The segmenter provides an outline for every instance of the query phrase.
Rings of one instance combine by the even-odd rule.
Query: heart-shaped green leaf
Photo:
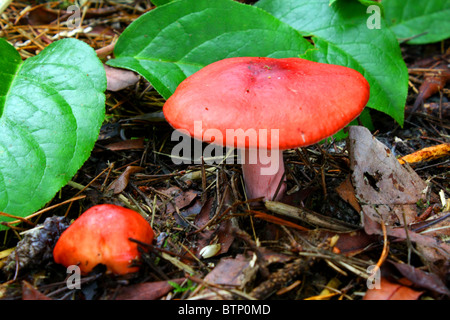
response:
[[[329,0],[261,0],[256,5],[293,27],[306,36],[311,36],[315,46],[315,50],[310,50],[302,57],[315,61],[341,65],[349,67],[361,72],[371,85],[371,94],[368,106],[385,113],[394,118],[398,123],[403,124],[404,116],[404,107],[406,100],[408,85],[408,71],[401,54],[398,42],[394,34],[387,26],[380,9],[362,4],[357,1],[335,1],[329,6]]]
[[[108,61],[108,65],[132,70],[144,76],[164,98],[168,98],[175,90],[179,83],[187,77],[212,62],[231,57],[242,56],[297,57],[311,46],[297,31],[260,9],[229,0],[186,0],[184,1],[175,1],[152,10],[137,19],[123,32],[115,46],[114,54],[116,58]]]
[[[0,71],[0,211],[23,217],[33,213],[54,197],[56,192],[70,180],[90,155],[104,118],[104,111],[106,80],[104,69],[94,50],[82,41],[71,39],[65,39],[53,43],[36,56],[22,62],[19,53],[5,40],[0,38],[0,63],[2,67]],[[8,221],[11,219],[0,216],[0,221]]]
[[[168,3],[172,1],[173,0],[152,0],[151,2],[156,6],[160,6]]]
[[[423,0],[383,0],[383,5],[385,9],[385,17],[388,24],[400,40],[412,38],[406,43],[411,44],[422,44],[440,41],[450,37],[450,0],[428,0],[424,2]]]

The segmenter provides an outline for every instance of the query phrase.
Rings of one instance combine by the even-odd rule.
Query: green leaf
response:
[[[306,36],[311,36],[315,46],[315,50],[310,50],[302,57],[315,61],[341,65],[352,68],[362,73],[368,81],[371,87],[371,96],[367,106],[386,113],[394,118],[398,123],[403,124],[404,118],[404,107],[406,100],[408,85],[408,72],[402,57],[398,42],[394,34],[386,25],[381,13],[366,13],[367,7],[356,1],[336,1],[329,7],[329,0],[261,0],[256,5],[293,27]],[[379,28],[369,28],[372,19],[379,23]]]
[[[160,6],[168,3],[172,1],[173,0],[152,0],[151,2],[156,6]]]
[[[183,293],[187,291],[192,290],[194,289],[196,285],[194,284],[193,283],[189,278],[185,285],[185,287],[183,287],[177,283],[173,281],[168,281],[168,284],[172,286],[174,289],[173,291],[176,293]]]
[[[358,0],[361,4],[367,7],[372,5],[376,5],[377,6],[382,10],[383,10],[383,8],[382,4],[374,0]]]
[[[388,24],[393,31],[400,40],[409,39],[408,44],[421,44],[437,42],[446,39],[450,37],[450,0],[410,0],[406,1],[402,0],[383,0],[383,5],[385,9],[385,17]]]
[[[241,56],[296,57],[305,52],[311,46],[297,31],[260,9],[229,0],[187,0],[183,1],[175,1],[150,11],[139,18],[128,27],[119,38],[114,51],[116,58],[108,61],[108,65],[132,70],[144,76],[163,97],[167,99],[174,91],[180,82],[190,75],[211,63],[225,58]]]
[[[66,39],[55,42],[47,47],[39,54],[22,62],[19,53],[5,40],[0,38],[0,63],[2,67],[0,71],[0,211],[23,217],[33,213],[54,197],[55,193],[69,181],[89,156],[96,140],[104,117],[104,111],[106,80],[104,69],[94,50],[83,42],[73,39]],[[0,216],[0,221],[10,221],[11,219]]]

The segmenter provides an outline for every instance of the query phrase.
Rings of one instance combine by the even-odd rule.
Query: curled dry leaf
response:
[[[425,100],[430,97],[437,92],[443,89],[450,78],[450,70],[447,63],[441,61],[434,69],[430,69],[430,72],[425,73],[424,80],[419,89],[419,94],[416,100],[415,105],[422,103]]]
[[[104,59],[108,57],[110,55],[112,55],[114,49],[115,43],[112,43],[104,47],[100,48],[96,50],[97,55],[99,58],[100,59]]]
[[[137,83],[140,77],[135,73],[131,71],[122,69],[114,68],[104,65],[107,81],[107,90],[112,91],[119,91],[125,88],[133,85]]]
[[[438,58],[440,62],[436,64],[436,60],[424,61],[417,63],[423,67],[428,69],[424,74],[424,78],[422,83],[419,89],[419,93],[416,98],[414,104],[410,110],[406,110],[409,114],[408,119],[411,117],[413,113],[417,111],[422,104],[430,97],[436,93],[444,89],[449,79],[450,81],[450,70],[446,61],[447,57],[443,56]],[[416,70],[413,69],[409,72],[413,72]],[[421,73],[425,71],[421,70],[418,72]]]
[[[112,143],[105,146],[103,147],[105,148],[112,151],[132,150],[139,149],[143,149],[144,147],[144,141],[143,137],[138,139],[133,139],[125,140],[118,142]]]
[[[129,180],[129,177],[134,173],[139,172],[143,170],[143,168],[138,166],[128,166],[122,174],[115,180],[109,185],[108,190],[112,190],[114,194],[116,194],[120,193],[125,189],[128,184]]]

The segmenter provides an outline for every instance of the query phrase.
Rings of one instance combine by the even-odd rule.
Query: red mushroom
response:
[[[238,57],[217,61],[203,68],[183,81],[164,105],[163,110],[166,119],[174,128],[186,131],[193,137],[206,142],[220,144],[245,150],[241,159],[246,191],[249,198],[265,197],[270,200],[274,197],[277,187],[281,184],[277,199],[281,197],[285,188],[282,150],[314,144],[334,134],[344,127],[361,113],[369,98],[369,84],[359,72],[346,67],[314,62],[298,58],[286,58],[282,59],[250,57]],[[211,129],[221,133],[223,139],[211,138],[211,134],[205,134]],[[265,165],[260,161],[267,151],[272,162]],[[258,136],[257,140],[248,138],[255,130]],[[194,126],[201,121],[201,131]],[[257,159],[256,163],[249,163],[252,157]],[[231,129],[236,135],[226,135]],[[277,170],[268,170],[274,166],[273,161]]]
[[[56,263],[61,264],[67,267],[71,265],[78,265],[82,274],[88,274],[97,264],[102,264],[106,266],[107,272],[119,275],[123,275],[129,273],[137,272],[139,268],[136,266],[130,267],[133,261],[140,258],[140,254],[137,243],[129,240],[131,238],[146,243],[150,243],[153,241],[154,233],[149,223],[138,213],[132,210],[115,205],[107,204],[103,204],[92,207],[86,211],[67,228],[61,235],[57,242],[53,251],[54,259]]]

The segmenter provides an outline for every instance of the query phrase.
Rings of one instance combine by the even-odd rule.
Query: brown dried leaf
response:
[[[105,146],[103,147],[105,148],[112,151],[134,150],[137,149],[144,149],[144,140],[145,139],[142,138],[138,139],[133,139],[125,140],[118,142],[112,143]]]
[[[408,264],[391,262],[397,269],[401,274],[409,280],[415,285],[419,287],[431,290],[438,293],[443,294],[450,296],[450,291],[442,281],[436,274],[428,273],[424,271],[418,269]]]
[[[22,300],[53,300],[44,294],[39,291],[29,283],[26,280],[22,281]]]
[[[142,171],[144,168],[137,166],[128,166],[122,174],[115,180],[111,183],[107,189],[108,190],[112,190],[114,194],[117,194],[121,192],[125,189],[128,184],[131,174]]]
[[[203,207],[200,199],[194,199],[194,201],[189,205],[182,210],[181,213],[184,217],[188,218],[192,217],[196,217],[201,211],[201,210]]]
[[[351,178],[349,175],[335,190],[341,198],[352,206],[357,212],[361,212],[361,206],[360,206],[355,194],[355,191],[351,182]]]
[[[406,108],[405,111],[409,113],[406,119],[410,119],[411,117],[427,99],[436,93],[444,89],[446,84],[450,78],[450,70],[448,66],[448,63],[444,57],[441,57],[439,63],[435,65],[435,61],[432,61],[433,66],[424,74],[424,80],[419,88],[419,92],[412,108]]]
[[[431,72],[425,73],[424,80],[419,89],[419,94],[416,101],[422,102],[437,92],[443,89],[450,78],[450,71],[446,63],[443,62],[436,66],[436,68],[431,70],[436,72]]]
[[[428,236],[417,233],[410,230],[406,231],[404,227],[400,227],[394,228],[387,227],[387,235],[393,237],[400,239],[408,239],[417,244],[419,250],[429,259],[426,260],[435,262],[439,260],[446,259],[450,259],[450,245],[441,242],[433,237]],[[366,216],[365,219],[365,225],[364,229],[367,233],[371,235],[382,234],[381,228],[379,224]]]
[[[48,24],[57,19],[58,18],[58,14],[55,10],[51,10],[47,8],[44,7],[44,4],[36,6],[30,10],[26,16],[26,23],[30,25],[43,25]],[[22,22],[22,20],[19,21]]]
[[[162,297],[175,288],[167,281],[158,281],[156,282],[150,282],[142,283],[131,285],[121,288],[119,292],[116,297],[116,300],[154,300],[158,299]],[[176,283],[181,284],[185,279],[183,278],[169,280]]]
[[[416,291],[406,286],[397,283],[393,283],[382,277],[381,276],[380,283],[380,288],[368,289],[363,299],[364,300],[417,300],[423,292]]]
[[[113,68],[107,65],[103,65],[106,73],[107,83],[107,90],[112,91],[119,91],[127,87],[131,86],[135,84],[139,81],[139,76],[135,73],[131,71],[123,69]]]
[[[258,263],[262,263],[266,266],[275,263],[286,263],[291,260],[292,260],[292,256],[281,252],[275,251],[273,251],[265,247],[257,247],[257,248],[259,252],[260,256],[257,256],[263,261],[258,261]]]
[[[49,24],[57,22],[60,23],[65,21],[73,15],[73,10],[52,9],[58,4],[55,2],[48,2],[37,5],[30,9],[26,16],[25,15],[26,20],[22,19],[19,21],[24,24],[35,25],[42,25]],[[101,8],[88,8],[82,16],[87,19],[92,18],[96,18],[105,16],[109,15],[118,11],[120,9],[117,7],[105,7]]]
[[[363,225],[367,234],[377,234],[382,235],[381,223],[385,223],[387,235],[402,239],[408,239],[417,244],[419,249],[426,257],[428,261],[436,262],[440,260],[446,260],[450,258],[450,246],[433,237],[417,233],[405,228],[415,221],[418,215],[417,202],[426,202],[425,195],[426,184],[408,165],[404,166],[391,154],[389,149],[371,135],[368,129],[358,126],[350,126],[349,131],[349,139],[348,143],[352,173],[352,181],[363,212]]]
[[[349,256],[355,255],[360,253],[368,249],[373,245],[376,244],[380,245],[379,236],[369,235],[362,230],[358,230],[353,232],[343,233],[339,233],[339,238],[335,245],[341,254]]]
[[[201,212],[202,206],[201,202],[199,199],[195,199],[192,203],[182,209],[179,210],[179,215],[178,213],[174,214],[174,216],[176,223],[182,226],[186,227],[188,226],[188,222],[186,221],[191,221],[193,217],[194,218]],[[168,207],[170,210],[170,212],[175,212],[174,208],[173,207],[169,202]]]
[[[235,258],[226,257],[221,259],[214,269],[205,276],[204,280],[209,283],[213,283],[218,285],[229,286],[242,290],[253,280],[259,267],[255,264],[252,264],[249,258],[239,253]]]
[[[178,208],[184,208],[190,205],[193,201],[199,195],[193,190],[187,190],[178,195],[174,200],[175,204]]]
[[[383,222],[389,226],[402,226],[405,218],[407,224],[412,222],[417,218],[416,204],[420,201],[426,202],[424,191],[427,187],[425,182],[408,166],[402,166],[386,146],[373,137],[367,128],[359,126],[351,126],[349,129],[349,148],[352,173],[352,181],[364,214],[376,222]]]
[[[108,57],[109,54],[110,56],[113,52],[115,45],[115,43],[112,43],[96,50],[96,53],[99,58],[100,59],[104,59]]]
[[[190,189],[184,192],[181,188],[173,186],[167,189],[160,189],[157,191],[161,192],[174,199],[170,202],[167,203],[165,212],[168,214],[175,212],[176,210],[172,203],[173,201],[178,209],[182,209],[192,204],[194,199],[196,199],[198,195],[195,191]],[[160,200],[156,204],[161,205]]]
[[[200,212],[196,217],[194,222],[196,226],[200,227],[200,228],[204,226],[209,222],[212,217],[213,212],[212,211],[214,200],[214,198],[208,198],[208,199],[202,207],[201,211]]]

